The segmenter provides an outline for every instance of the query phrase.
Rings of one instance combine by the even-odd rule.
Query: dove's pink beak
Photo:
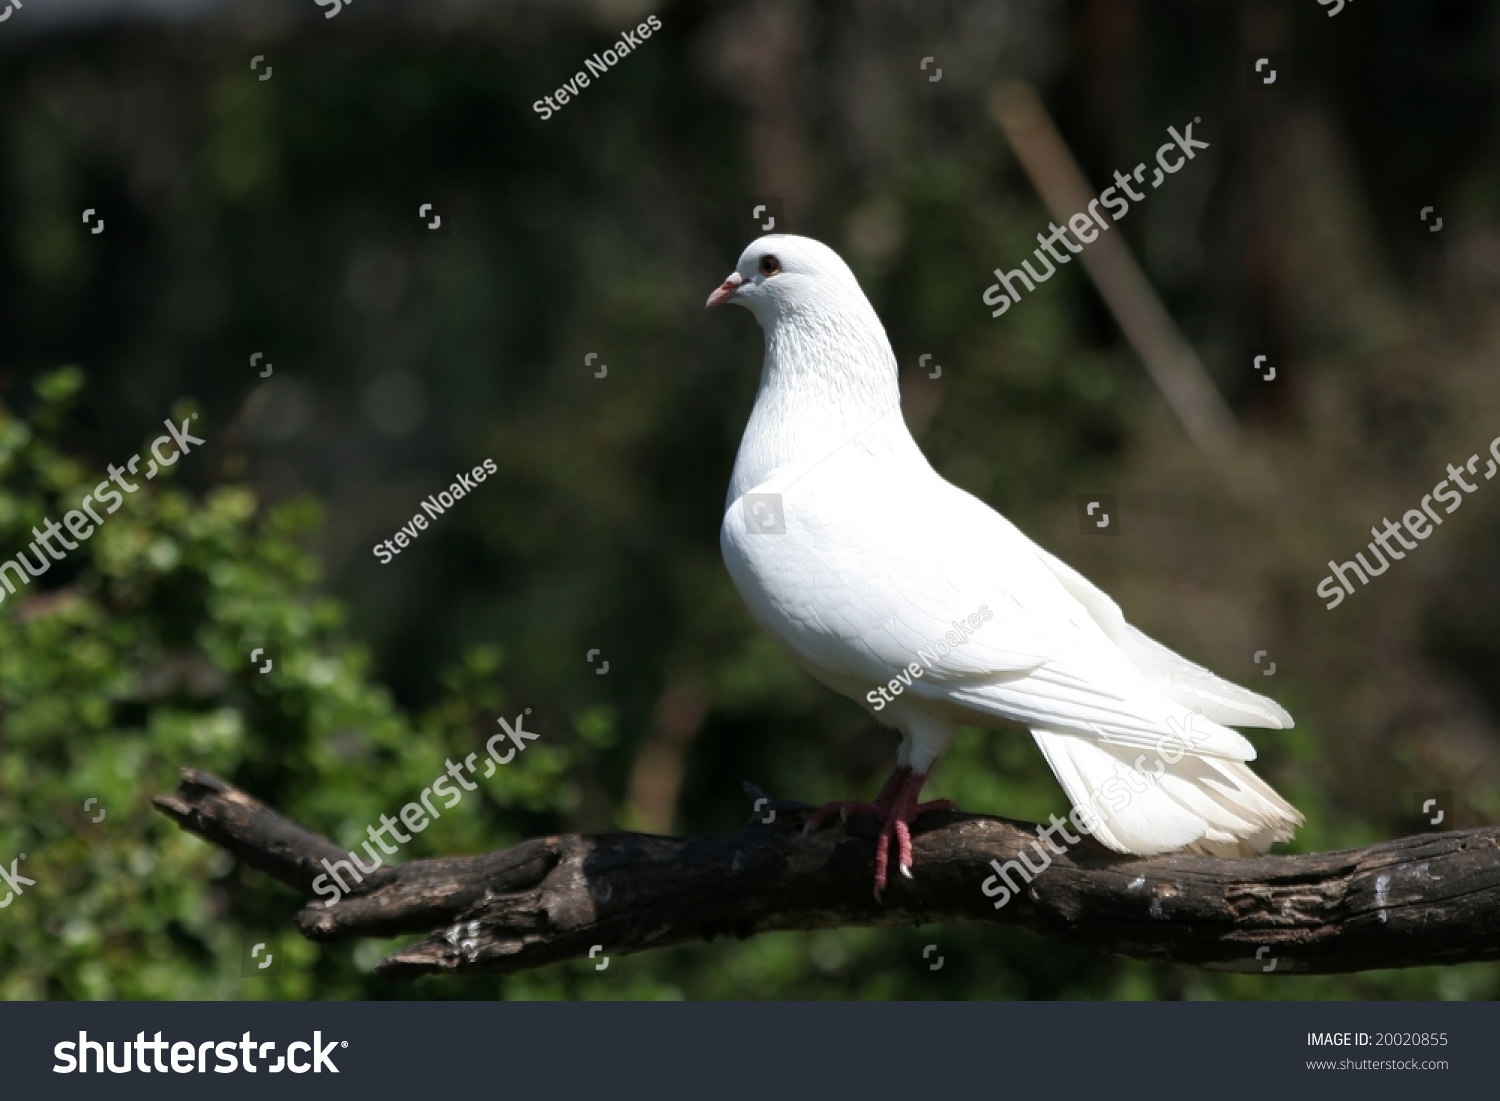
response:
[[[728,301],[745,281],[738,272],[734,272],[725,280],[721,286],[708,297],[705,308],[710,308],[721,305]]]

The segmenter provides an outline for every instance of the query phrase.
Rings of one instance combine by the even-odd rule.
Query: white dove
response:
[[[806,826],[815,830],[831,813],[870,812],[883,822],[874,862],[877,899],[885,887],[893,842],[900,872],[911,879],[910,823],[920,814],[952,804],[917,802],[923,784],[952,739],[955,724],[1028,728],[1076,810],[1072,819],[1116,852],[1146,855],[1181,850],[1217,855],[1253,855],[1290,838],[1303,816],[1245,766],[1257,752],[1231,725],[1285,729],[1294,724],[1285,709],[1177,655],[1131,626],[1112,599],[981,501],[942,478],[922,455],[901,413],[897,365],[883,326],[848,267],[832,249],[807,237],[769,234],[751,244],[706,306],[735,303],[749,309],[765,332],[765,355],[756,400],[735,462],[720,536],[725,565],[754,618],[813,678],[860,703],[902,734],[896,769],[873,803],[835,802],[823,806]]]

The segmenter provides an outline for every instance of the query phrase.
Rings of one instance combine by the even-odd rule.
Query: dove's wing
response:
[[[1289,713],[1273,700],[1239,687],[1167,648],[1128,623],[1116,602],[1066,563],[1037,546],[1036,553],[1073,596],[1087,609],[1092,619],[1163,696],[1225,725],[1287,729],[1295,725]]]
[[[779,497],[785,532],[758,534],[743,497],[727,511],[721,533],[725,562],[758,622],[830,684],[880,686],[914,662],[926,668],[906,691],[969,714],[974,723],[997,718],[1076,733],[1122,746],[1154,748],[1169,730],[1190,728],[1193,753],[1249,761],[1255,752],[1246,739],[1157,690],[1031,541],[987,505],[938,477],[927,465],[878,461],[856,451],[825,460],[813,469],[783,468],[752,492]],[[937,642],[959,636],[971,613],[982,618],[964,642],[939,653]]]

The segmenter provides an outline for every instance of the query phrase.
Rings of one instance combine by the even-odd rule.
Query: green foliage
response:
[[[316,592],[317,566],[299,544],[317,525],[319,509],[305,501],[263,511],[244,487],[221,485],[198,501],[172,485],[170,472],[139,485],[93,534],[29,586],[0,594],[0,860],[28,854],[19,870],[37,882],[0,912],[0,998],[285,998],[374,996],[384,989],[366,973],[380,955],[369,947],[321,949],[292,935],[289,920],[299,903],[290,893],[177,828],[150,808],[151,795],[172,789],[179,765],[199,766],[242,785],[285,813],[354,847],[382,814],[394,814],[454,761],[481,750],[500,716],[523,709],[505,691],[502,653],[479,647],[446,676],[443,701],[416,720],[401,712],[369,674],[370,656],[345,636],[341,606]],[[513,808],[544,816],[578,799],[567,778],[580,763],[613,743],[612,718],[596,709],[569,721],[538,715],[527,726],[543,736],[435,821],[394,859],[484,850],[518,839]],[[105,474],[60,452],[53,439],[82,378],[71,368],[41,379],[28,423],[0,408],[0,549],[9,558],[31,541],[30,528],[77,505]],[[275,976],[241,978],[241,955],[251,941],[267,941],[282,963]],[[460,982],[428,994],[493,996],[494,983]],[[264,675],[248,659],[255,646],[269,648],[274,668]]]

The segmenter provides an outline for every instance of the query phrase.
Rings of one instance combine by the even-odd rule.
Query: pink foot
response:
[[[837,800],[825,803],[814,813],[804,827],[803,834],[810,834],[820,828],[828,818],[836,813],[846,822],[850,814],[867,814],[884,821],[890,810],[899,788],[910,774],[910,768],[898,767],[890,777],[872,802]]]
[[[850,813],[867,813],[883,821],[882,829],[878,839],[875,860],[875,897],[879,902],[887,884],[891,851],[891,840],[895,838],[898,869],[904,877],[911,879],[913,861],[910,824],[923,814],[934,811],[957,809],[951,800],[938,800],[920,803],[916,800],[928,775],[915,773],[910,768],[902,766],[894,772],[873,802],[835,801],[827,803],[816,811],[804,828],[804,834],[814,831],[836,812],[846,821]]]

